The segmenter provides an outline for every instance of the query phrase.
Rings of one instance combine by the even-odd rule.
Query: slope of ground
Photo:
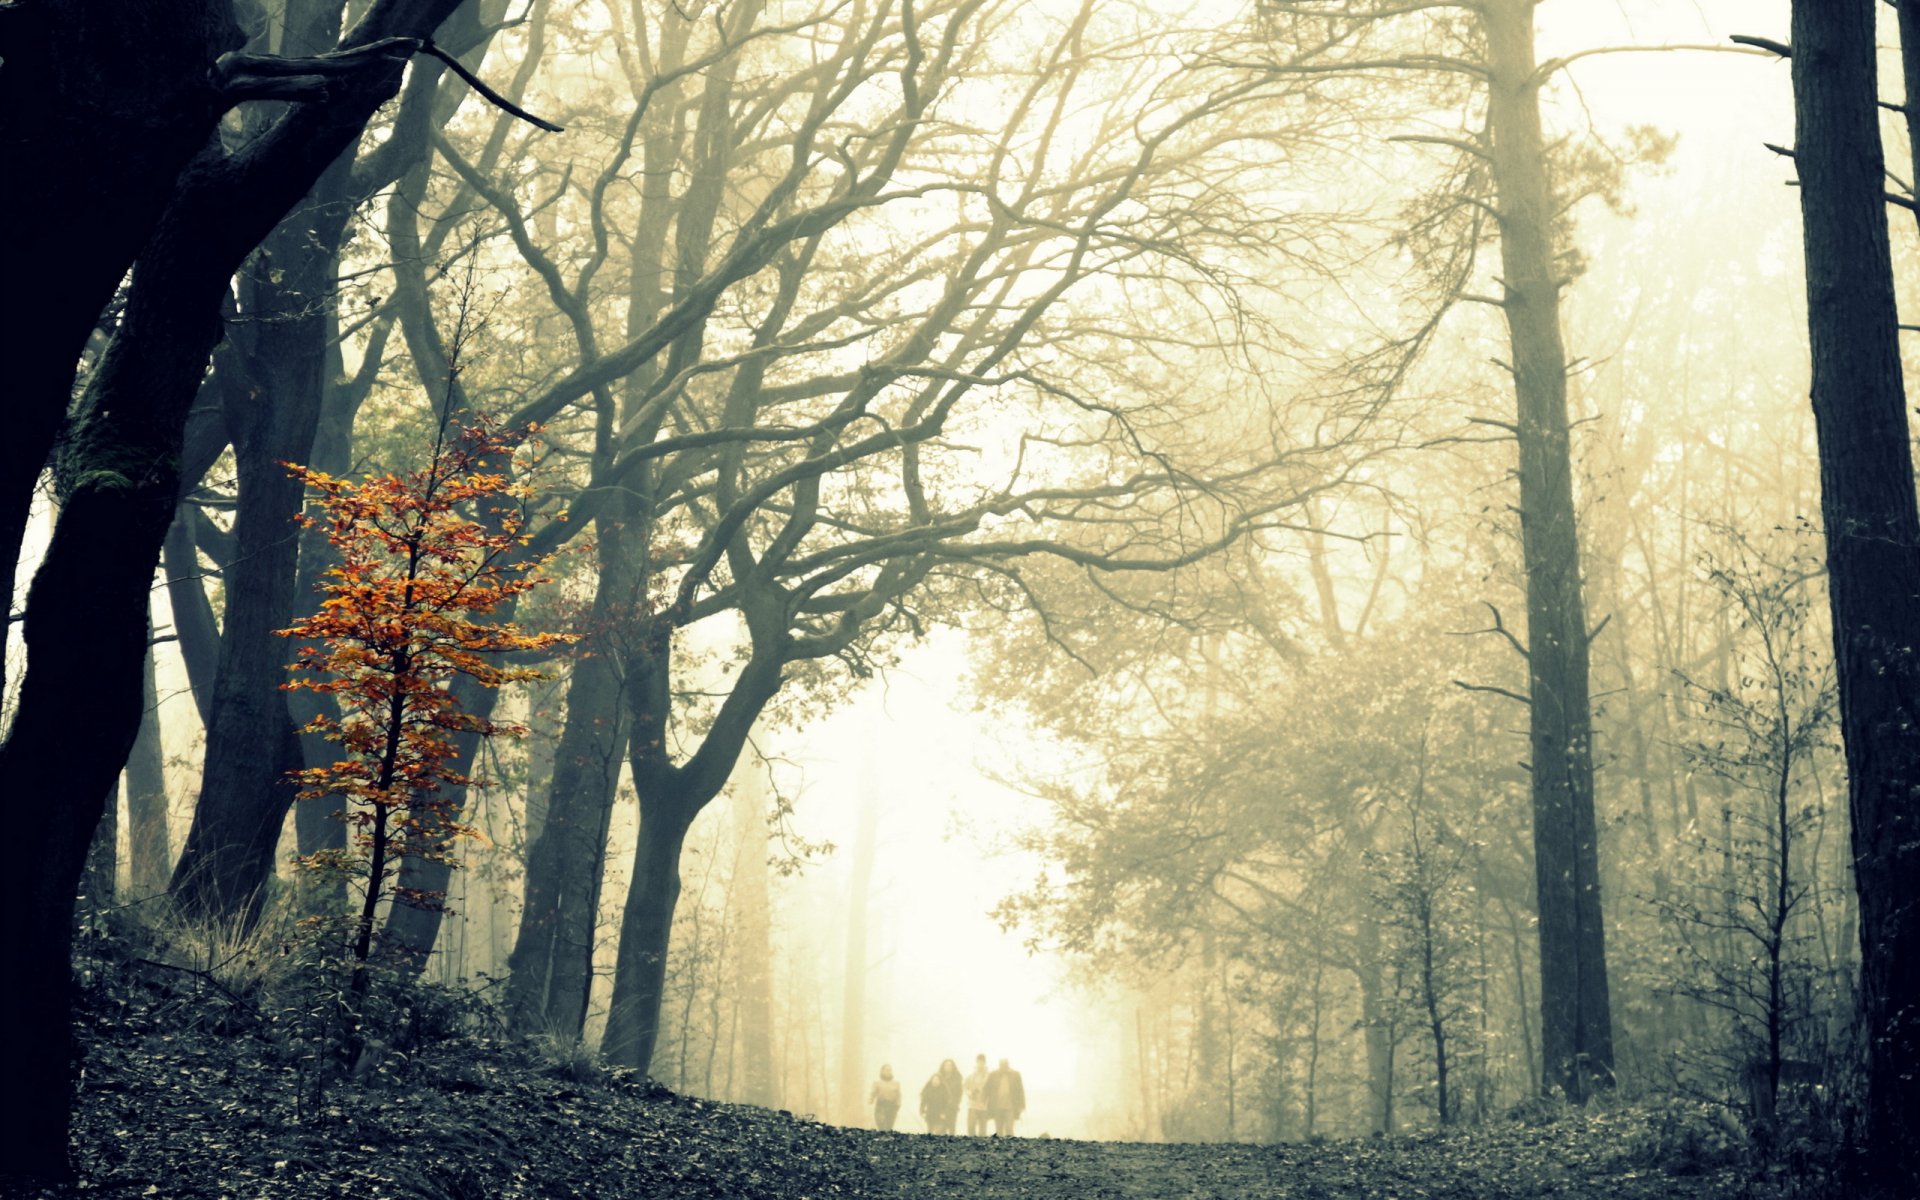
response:
[[[302,1200],[514,1200],[738,1197],[774,1200],[1012,1200],[1203,1200],[1465,1200],[1482,1196],[1616,1199],[1765,1197],[1784,1194],[1781,1183],[1754,1180],[1722,1143],[1703,1150],[1698,1125],[1636,1110],[1526,1126],[1507,1122],[1454,1135],[1269,1147],[1117,1144],[1041,1139],[936,1138],[841,1129],[767,1110],[699,1101],[602,1071],[565,1069],[511,1044],[466,1033],[395,1042],[360,1079],[313,1089],[312,1058],[287,1031],[299,1013],[267,1015],[205,976],[104,956],[87,962],[80,1028],[85,1054],[76,1142],[83,1185],[59,1195]]]

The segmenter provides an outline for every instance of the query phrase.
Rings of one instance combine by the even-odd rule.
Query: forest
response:
[[[0,187],[10,428],[0,443],[0,799],[17,849],[0,879],[1,1192],[210,1196],[1920,1196],[1920,524],[1907,379],[1920,367],[1920,0],[9,0],[0,3]]]

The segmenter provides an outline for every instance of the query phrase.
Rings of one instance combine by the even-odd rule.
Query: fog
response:
[[[1009,1133],[1104,1140],[1272,1142],[1441,1128],[1616,1089],[1723,1106],[1768,1129],[1797,1072],[1853,1054],[1867,901],[1852,885],[1848,774],[1815,424],[1789,61],[1731,36],[1785,37],[1787,0],[1551,0],[1524,11],[1273,2],[533,4],[474,4],[437,36],[501,94],[485,97],[420,57],[341,163],[222,286],[222,332],[174,405],[159,514],[86,525],[87,463],[49,448],[33,466],[5,645],[6,720],[23,730],[68,638],[30,641],[80,602],[39,588],[74,537],[135,560],[120,625],[150,617],[149,692],[93,790],[110,794],[90,888],[210,958],[215,928],[332,948],[364,996],[373,966],[441,988],[554,1062],[637,1072],[677,1091],[842,1124],[926,1132],[922,1088],[943,1061],[1011,1063],[1025,1084]],[[446,664],[407,695],[446,705],[406,787],[394,782],[403,684],[369,684],[380,634],[414,612],[339,628],[397,560],[472,566],[433,641]],[[354,540],[451,480],[472,488],[450,545],[356,552]],[[1920,286],[1908,129],[1881,113],[1897,298]],[[75,394],[107,397],[141,302],[137,272],[93,330]],[[306,53],[299,15],[322,0],[283,0],[250,35],[262,54]],[[232,149],[267,130],[275,67],[220,130]],[[1883,97],[1904,87],[1892,14],[1878,53]],[[873,1107],[882,1064],[903,1084],[898,1118]]]

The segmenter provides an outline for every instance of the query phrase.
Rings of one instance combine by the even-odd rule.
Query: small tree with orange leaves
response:
[[[479,783],[454,768],[456,734],[517,735],[525,731],[464,711],[450,686],[461,675],[487,688],[538,677],[536,670],[502,663],[502,655],[541,650],[570,639],[566,634],[528,633],[509,621],[489,619],[516,597],[542,584],[544,559],[527,556],[523,529],[530,490],[506,471],[517,437],[484,422],[453,429],[443,417],[428,464],[412,473],[385,473],[353,482],[289,463],[289,469],[318,494],[319,516],[304,519],[325,530],[341,561],[328,574],[320,611],[280,633],[303,641],[286,688],[320,691],[337,701],[338,716],[323,716],[308,727],[344,749],[340,761],[300,771],[301,797],[341,796],[352,835],[347,848],[307,857],[307,866],[345,871],[362,885],[362,900],[351,936],[352,994],[364,997],[379,908],[383,899],[412,904],[438,904],[439,896],[403,895],[388,882],[404,857],[443,857],[451,840],[475,835],[442,789]]]

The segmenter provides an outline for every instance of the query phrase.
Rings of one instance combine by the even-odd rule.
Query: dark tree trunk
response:
[[[295,521],[303,507],[303,486],[283,464],[309,461],[325,388],[338,255],[351,209],[350,150],[328,167],[302,207],[301,218],[275,229],[252,258],[242,280],[248,323],[235,351],[247,359],[252,389],[227,389],[226,417],[237,464],[238,500],[233,528],[234,550],[224,578],[227,598],[199,798],[175,878],[174,899],[188,913],[222,919],[254,914],[273,868],[275,848],[297,788],[287,773],[305,764],[282,690],[289,647],[277,633],[296,617],[296,564],[302,539]],[[294,5],[289,36],[300,45],[331,45],[338,37],[339,4]]]
[[[90,847],[84,872],[82,897],[86,907],[97,919],[116,904],[121,797],[120,779],[116,775],[103,801],[101,818]]]
[[[411,854],[399,860],[395,885],[396,893],[426,897],[427,903],[393,903],[382,936],[383,945],[392,955],[396,970],[404,977],[414,977],[425,971],[436,945],[446,914],[444,903],[454,869],[453,862]],[[499,689],[482,687],[463,674],[451,683],[461,711],[485,719],[491,719],[499,698]],[[483,738],[475,733],[457,733],[452,739],[456,751],[446,766],[458,774],[472,774]],[[435,799],[447,803],[455,820],[464,820],[469,792],[464,788],[445,788]],[[501,622],[513,621],[514,607],[509,603],[497,611]],[[458,847],[446,847],[455,854]]]
[[[602,1051],[608,1061],[644,1072],[651,1066],[658,1031],[674,912],[680,890],[679,857],[687,831],[701,810],[723,789],[762,710],[779,689],[787,643],[782,614],[769,607],[750,606],[746,615],[755,650],[713,720],[697,751],[682,765],[670,761],[667,735],[672,715],[672,614],[659,615],[633,638],[625,658],[625,689],[629,707],[628,760],[641,808],[641,828],[631,886],[623,913],[612,1000]]]
[[[632,879],[624,910],[616,964],[615,988],[601,1053],[609,1063],[649,1073],[657,1039],[674,914],[681,886],[680,860],[685,838],[699,807],[674,797],[641,793],[641,825]]]
[[[34,488],[71,404],[77,362],[101,315],[173,193],[175,178],[213,133],[220,112],[207,80],[214,58],[242,41],[227,0],[156,6],[135,0],[45,0],[0,8],[0,180],[0,227],[11,231],[8,268],[0,277],[0,311],[12,348],[32,351],[8,355],[8,435],[0,441],[0,562],[17,563]],[[0,634],[14,609],[10,566],[0,604]],[[48,236],[54,230],[85,231],[78,237]]]
[[[107,796],[140,722],[142,657],[147,650],[146,595],[154,554],[173,503],[173,485],[163,469],[115,487],[101,479],[73,491],[27,597],[25,630],[30,666],[21,686],[15,719],[0,753],[0,793],[6,800],[11,835],[23,850],[13,868],[0,874],[0,904],[9,915],[0,936],[0,954],[16,983],[0,989],[0,1031],[7,1067],[0,1088],[9,1117],[0,1124],[0,1171],[25,1179],[58,1179],[69,1175],[67,1158],[73,1051],[68,1032],[71,928],[82,867]],[[125,493],[138,490],[155,513],[144,525],[120,520]]]
[[[363,365],[365,383],[341,380],[337,341],[330,340],[327,372],[328,384],[307,465],[336,476],[346,475],[352,467],[353,421],[371,385],[372,373]],[[347,832],[341,802],[335,797],[316,797],[295,804],[294,813],[297,852],[304,857],[347,847]],[[297,609],[309,607],[318,593],[325,571],[338,563],[338,556],[321,526],[301,530],[294,594]],[[301,882],[299,902],[303,912],[315,915],[338,915],[346,912],[348,899],[345,879],[328,873],[309,873]],[[317,717],[338,712],[330,698],[305,689],[286,693],[286,705],[293,728],[303,731]],[[303,762],[327,762],[334,749],[321,734],[300,732]],[[383,353],[388,325],[377,326],[366,352],[370,363],[378,363]]]
[[[632,634],[637,577],[620,527],[614,520],[597,523],[599,571],[585,644],[576,659],[568,691],[565,722],[553,763],[549,800],[539,834],[530,847],[521,923],[509,964],[508,1009],[518,1028],[577,1039],[583,1030],[593,975],[592,964],[609,824],[624,758],[627,705],[622,693],[621,641]]]
[[[1796,154],[1802,206],[1812,370],[1812,398],[1821,464],[1822,505],[1861,926],[1860,1015],[1869,1049],[1862,1159],[1890,1194],[1912,1195],[1920,1185],[1920,662],[1920,537],[1901,363],[1876,105],[1875,4],[1870,0],[1796,0],[1793,6],[1791,71],[1796,103]]]
[[[1579,563],[1566,386],[1567,362],[1560,326],[1560,288],[1552,247],[1556,212],[1541,126],[1531,0],[1499,0],[1481,10],[1488,43],[1492,163],[1499,214],[1501,263],[1517,405],[1519,499],[1528,619],[1531,779],[1541,960],[1543,1086],[1557,1088],[1577,1104],[1612,1081],[1613,1049],[1597,855],[1587,630]]]
[[[206,592],[193,524],[202,518],[198,510],[183,503],[178,509],[163,544],[163,575],[178,648],[184,663],[195,708],[203,728],[209,723],[219,652],[220,627]],[[180,483],[183,492],[193,490],[226,446],[224,423],[212,398],[219,389],[209,380],[194,408],[183,437]]]

